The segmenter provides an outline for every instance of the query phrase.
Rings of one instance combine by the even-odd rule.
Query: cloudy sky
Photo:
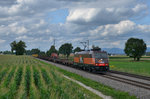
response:
[[[79,42],[89,40],[90,42],[90,46],[95,45],[99,46],[102,48],[124,48],[124,44],[128,38],[133,37],[144,39],[148,47],[150,47],[150,1],[148,0],[0,0],[0,51],[10,50],[10,43],[15,40],[17,41],[21,40],[26,41],[27,49],[38,48],[44,51],[48,50],[53,43],[55,38],[56,44],[56,48],[59,48],[61,44],[67,43],[72,43],[74,47],[78,46],[82,48],[84,47]]]

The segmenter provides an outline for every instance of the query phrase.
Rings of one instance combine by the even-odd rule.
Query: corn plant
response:
[[[38,70],[34,68],[33,79],[34,77],[34,82],[36,86],[36,87],[40,88],[41,84],[40,79],[40,75]]]
[[[19,67],[16,73],[16,75],[14,79],[15,79],[13,83],[14,84],[11,84],[9,92],[7,93],[3,96],[2,95],[2,99],[14,99],[16,93],[18,88],[19,88],[20,84],[22,79],[23,69],[22,67]]]
[[[9,69],[7,69],[3,70],[0,74],[0,82],[1,82],[3,78],[6,74],[8,70]]]
[[[30,88],[31,78],[31,72],[29,67],[28,65],[26,69],[25,80],[25,90],[28,97],[29,95]]]
[[[33,70],[34,70],[33,76],[34,80],[34,82],[37,88],[39,89],[40,93],[42,99],[49,99],[50,93],[46,90],[44,89],[40,79],[40,74],[38,70],[34,68]]]
[[[12,78],[14,75],[14,74],[16,67],[13,67],[13,68],[9,74],[8,75],[4,83],[5,87],[8,87]]]
[[[61,76],[60,78],[58,74],[55,74],[57,73],[51,70],[51,74],[53,75],[54,80],[60,84],[61,82],[62,84],[63,79]]]
[[[50,76],[49,78],[47,71],[46,73],[46,70],[43,69],[41,70],[42,76],[44,79],[47,85],[48,83],[48,86],[51,82]]]
[[[22,67],[18,67],[20,68],[18,69],[15,77],[16,89],[18,89],[20,85],[22,79],[23,69]]]

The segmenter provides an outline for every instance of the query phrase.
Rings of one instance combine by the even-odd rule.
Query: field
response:
[[[130,96],[128,93],[119,91],[91,80],[89,79],[84,78],[76,74],[69,72],[68,72],[57,67],[51,65],[47,63],[40,61],[28,56],[16,56],[0,55],[0,99],[51,99],[100,99],[102,98],[98,96],[75,83],[63,77],[63,75],[65,75],[69,77],[77,80],[85,84],[86,85],[91,87],[101,92],[106,95],[111,96],[115,99],[136,99],[135,96]]]
[[[51,99],[84,99],[82,98],[91,99],[97,99],[101,98],[97,96],[93,93],[79,86],[79,85],[64,78],[62,74],[54,69],[55,68],[50,68],[46,65],[45,65],[30,57],[26,56],[0,56],[0,98],[6,99],[17,99],[15,98],[22,99],[28,98],[33,99],[39,99],[37,98],[44,99],[49,99],[51,96]]]
[[[141,75],[150,76],[150,57],[145,57],[147,56],[142,57],[140,61],[133,61],[133,58],[130,58],[126,56],[112,56],[109,58],[110,62],[110,69],[113,70],[121,71],[131,73],[137,74]]]

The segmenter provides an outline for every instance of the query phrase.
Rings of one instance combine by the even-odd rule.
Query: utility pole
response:
[[[89,49],[89,40],[87,40],[87,41],[88,51]]]
[[[55,38],[54,40],[54,44],[53,44],[55,47]]]
[[[87,46],[87,42],[80,42],[84,47],[84,51]]]

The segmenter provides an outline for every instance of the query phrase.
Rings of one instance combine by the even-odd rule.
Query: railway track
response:
[[[110,79],[121,82],[132,85],[138,87],[150,90],[150,84],[149,83],[145,83],[140,81],[133,80],[121,77],[116,76],[109,74],[105,74],[107,75],[100,75],[100,76]]]
[[[111,70],[109,72],[114,74],[118,74],[122,75],[136,78],[144,80],[150,81],[150,77],[140,75],[134,74],[123,72]]]

